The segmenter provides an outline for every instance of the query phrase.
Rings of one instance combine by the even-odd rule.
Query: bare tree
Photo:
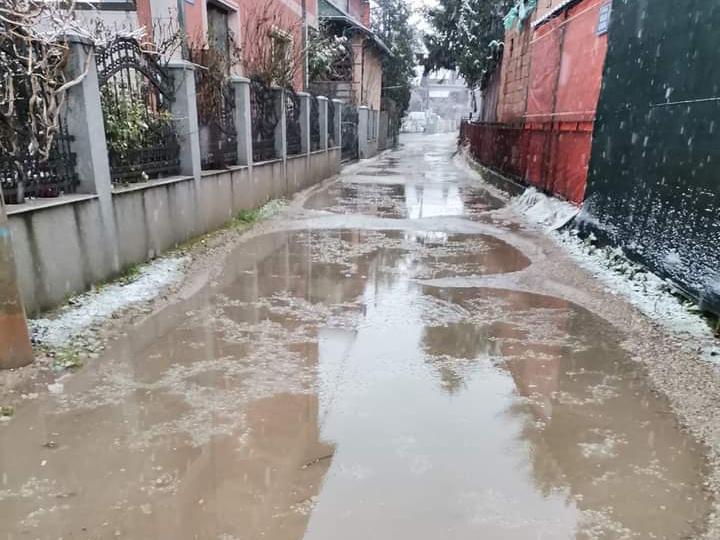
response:
[[[48,159],[54,138],[58,132],[61,112],[67,90],[82,81],[85,71],[72,80],[68,80],[65,73],[69,52],[66,36],[70,33],[84,33],[73,18],[74,0],[4,0],[0,6],[0,150],[14,157],[18,161],[28,155],[44,160]],[[22,167],[18,162],[18,171],[22,174]]]
[[[300,39],[302,24],[300,20],[287,15],[282,11],[281,3],[268,1],[247,12],[241,49],[243,71],[250,77],[257,78],[268,84],[274,84],[287,87],[292,86],[297,74],[303,69],[305,52]]]

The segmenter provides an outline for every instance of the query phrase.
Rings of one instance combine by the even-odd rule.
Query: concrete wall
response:
[[[254,165],[251,172],[248,167],[233,167],[227,170],[206,172],[198,181],[189,176],[154,181],[114,190],[112,200],[114,225],[117,231],[117,245],[110,248],[104,244],[104,224],[98,195],[78,195],[8,207],[9,225],[13,240],[19,288],[28,313],[36,313],[56,306],[69,295],[85,291],[95,284],[114,277],[113,252],[123,270],[135,264],[147,261],[196,236],[219,228],[240,211],[258,207],[273,198],[285,197],[338,173],[340,166],[340,149],[336,147],[299,156]]]

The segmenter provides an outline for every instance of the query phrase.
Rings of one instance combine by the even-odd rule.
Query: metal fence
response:
[[[319,109],[319,102],[317,96],[311,94],[310,99],[310,147],[313,152],[320,148],[320,132]]]
[[[156,55],[143,51],[137,41],[131,38],[117,37],[108,45],[97,49],[96,58],[101,95],[101,102],[107,142],[112,181],[116,184],[143,181],[151,178],[177,174],[180,167],[180,148],[169,106],[174,98],[173,80],[159,64]]]
[[[56,130],[49,145],[49,149],[46,155],[31,150],[33,136],[30,126],[30,98],[33,93],[32,82],[27,75],[21,62],[18,62],[13,52],[0,49],[0,95],[4,96],[4,105],[13,109],[17,121],[5,125],[1,135],[9,139],[2,141],[2,148],[15,148],[15,152],[0,153],[0,184],[7,204],[22,203],[26,198],[45,197],[55,197],[65,193],[74,192],[79,182],[75,169],[76,157],[69,147],[72,139],[68,134],[62,119],[54,126],[45,129],[45,135],[52,130]],[[12,89],[2,87],[7,78],[12,80]],[[22,50],[23,43],[16,45]]]
[[[76,155],[71,151],[70,144],[73,138],[68,135],[62,122],[59,132],[54,138],[48,158],[44,159],[27,151],[28,145],[23,142],[24,137],[19,133],[19,156],[14,157],[9,154],[0,155],[0,182],[6,203],[11,204],[23,203],[27,198],[48,197],[56,197],[60,195],[74,192],[79,184],[79,180],[75,170],[76,164]]]
[[[270,160],[276,158],[275,139],[276,126],[280,120],[275,99],[276,90],[257,79],[251,79],[250,86],[251,116],[251,124],[253,161],[258,162]]]
[[[464,121],[461,126],[461,138],[468,143],[472,154],[481,164],[500,173],[525,183],[533,185],[544,191],[556,194],[570,201],[578,203],[583,201],[588,158],[592,139],[592,122],[547,122],[519,125],[488,123],[477,123]]]
[[[231,83],[227,81],[220,83],[207,75],[207,71],[199,69],[195,72],[196,82],[198,120],[200,131],[201,157],[201,169],[221,169],[237,163],[237,132],[234,119],[235,103],[235,95]]]
[[[286,121],[287,155],[296,155],[301,153],[302,148],[301,137],[300,108],[300,100],[298,95],[290,87],[284,90],[285,102]]]
[[[348,104],[344,104],[341,120],[342,124],[341,136],[342,144],[341,156],[343,161],[358,159],[359,152],[358,145],[358,112],[357,108]]]

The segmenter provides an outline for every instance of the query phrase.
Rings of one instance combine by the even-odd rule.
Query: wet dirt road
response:
[[[394,539],[688,539],[702,531],[712,503],[702,488],[706,468],[702,450],[679,429],[665,402],[650,390],[643,374],[620,346],[623,331],[578,305],[548,292],[562,286],[553,274],[538,277],[539,290],[512,290],[513,276],[531,274],[543,256],[537,235],[502,211],[503,202],[478,187],[451,159],[455,140],[446,136],[405,138],[399,151],[350,167],[337,182],[316,189],[261,233],[237,245],[208,284],[130,330],[97,360],[63,380],[63,390],[25,403],[0,431],[0,538],[263,539],[279,540]]]

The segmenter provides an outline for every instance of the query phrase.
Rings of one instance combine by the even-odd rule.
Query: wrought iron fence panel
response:
[[[33,94],[32,84],[21,61],[17,58],[14,46],[23,51],[23,43],[17,43],[12,47],[0,48],[0,94],[7,100],[11,100],[18,123],[1,132],[10,139],[3,142],[3,147],[16,149],[15,151],[0,153],[0,184],[6,203],[11,204],[22,203],[25,198],[46,197],[54,197],[75,191],[79,181],[76,171],[76,157],[69,146],[72,140],[61,118],[56,126],[49,126],[41,136],[51,137],[47,154],[42,156],[38,151],[31,151],[33,135],[29,113],[30,99]],[[7,74],[12,77],[12,89],[3,86]]]
[[[275,131],[279,118],[275,98],[276,91],[258,79],[251,79],[250,86],[251,110],[251,122],[253,157],[254,162],[266,161],[276,158],[275,141]]]
[[[96,59],[112,180],[115,184],[142,181],[150,178],[178,174],[180,166],[180,149],[174,123],[170,111],[170,104],[174,98],[173,80],[159,64],[157,55],[143,50],[135,39],[117,36],[109,45],[96,49]]]
[[[286,124],[287,155],[296,155],[301,153],[301,133],[300,110],[300,97],[290,88],[286,88],[284,92],[285,100]]]
[[[342,121],[342,149],[341,156],[344,161],[358,159],[358,112],[356,107],[347,104],[344,105],[341,119]]]
[[[237,163],[237,132],[234,119],[235,101],[235,95],[230,81],[218,86],[217,81],[207,75],[206,70],[196,70],[196,87],[201,146],[201,169],[221,169]]]
[[[22,203],[26,198],[49,197],[56,197],[60,195],[74,192],[80,182],[76,171],[76,157],[71,149],[70,144],[72,139],[61,121],[59,132],[54,138],[48,158],[43,159],[24,150],[28,146],[21,142],[23,150],[21,156],[14,156],[7,154],[0,156],[0,181],[6,204],[12,204]]]
[[[332,147],[336,145],[335,136],[335,104],[332,99],[328,99],[327,112],[327,133],[328,147]]]
[[[311,94],[310,99],[310,144],[312,152],[320,148],[320,133],[319,110],[319,102],[317,96]]]

